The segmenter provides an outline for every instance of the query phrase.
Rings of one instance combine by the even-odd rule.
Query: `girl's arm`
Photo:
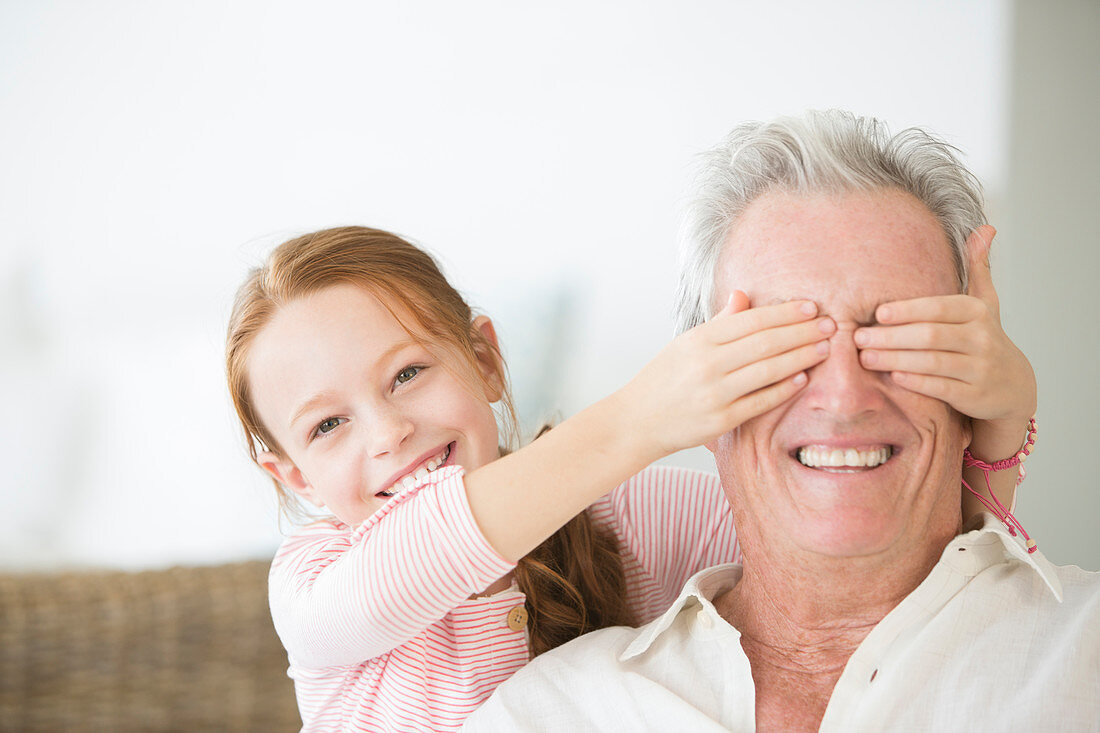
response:
[[[1000,325],[999,302],[991,277],[988,256],[995,230],[989,225],[977,228],[967,240],[970,263],[970,283],[967,295],[940,296],[888,303],[878,307],[875,318],[882,325],[859,329],[855,336],[864,368],[891,372],[892,379],[905,388],[943,401],[972,418],[973,435],[969,449],[976,458],[989,463],[1009,458],[1021,449],[1029,420],[1034,416],[1037,402],[1036,380],[1029,361],[1005,333]],[[989,473],[990,485],[998,501],[1008,509],[1014,504],[1017,473],[1014,469]],[[988,497],[985,477],[979,468],[965,468],[962,477],[976,491]],[[965,489],[962,498],[964,520],[986,509]]]
[[[485,541],[470,513],[460,467],[449,466],[432,473],[411,490],[400,494],[351,532],[345,525],[324,521],[300,529],[282,544],[273,562],[270,578],[270,602],[274,624],[294,664],[315,669],[356,664],[388,652],[419,634],[465,600],[509,572],[515,564],[505,560]]]
[[[1005,422],[977,421],[973,422],[973,438],[968,449],[974,457],[986,463],[991,463],[1010,458],[1022,449],[1027,438],[1029,418],[1009,420]],[[967,485],[987,501],[994,497],[993,508],[999,502],[1007,512],[1015,512],[1016,491],[1019,473],[1017,467],[999,471],[986,472],[973,466],[963,468],[963,478]],[[964,490],[962,496],[964,520],[993,509],[984,503],[968,490]],[[1000,515],[1000,509],[993,512]]]
[[[816,306],[807,300],[749,309],[747,295],[736,290],[726,308],[714,318],[675,339],[625,387],[567,420],[527,446],[468,475],[466,483],[471,510],[487,540],[503,557],[515,562],[595,500],[655,460],[684,448],[697,446],[786,401],[806,383],[805,371],[825,358],[835,325],[829,317],[815,318]]]

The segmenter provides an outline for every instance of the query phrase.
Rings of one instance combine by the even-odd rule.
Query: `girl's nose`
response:
[[[368,427],[368,446],[372,456],[379,456],[393,452],[400,448],[413,431],[413,423],[402,411],[386,406],[376,411],[370,418],[371,423]]]

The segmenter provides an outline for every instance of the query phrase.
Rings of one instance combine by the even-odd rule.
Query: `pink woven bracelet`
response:
[[[1023,472],[1022,464],[1029,456],[1034,447],[1037,435],[1037,419],[1033,417],[1029,420],[1026,440],[1022,448],[1015,454],[1009,458],[998,461],[991,464],[982,461],[973,456],[969,449],[964,449],[964,466],[975,466],[985,471],[1002,471],[1020,465]]]
[[[964,450],[963,459],[964,467],[977,467],[983,472],[989,494],[997,508],[977,492],[963,479],[963,485],[988,509],[1004,522],[1013,536],[1019,531],[1026,540],[1028,553],[1037,551],[1037,543],[1030,537],[1016,518],[999,501],[991,488],[989,473],[993,471],[1001,471],[1018,466],[1017,487],[1027,475],[1023,465],[1033,449],[1037,435],[1037,420],[1033,417],[1029,420],[1027,436],[1023,447],[1012,457],[991,463],[987,463],[973,456],[968,447]]]

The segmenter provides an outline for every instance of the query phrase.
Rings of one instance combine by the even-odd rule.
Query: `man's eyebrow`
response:
[[[778,296],[771,299],[762,305],[768,306],[781,305],[789,302],[798,301],[808,301],[816,303],[817,302],[815,298],[808,296],[797,295],[795,296]]]

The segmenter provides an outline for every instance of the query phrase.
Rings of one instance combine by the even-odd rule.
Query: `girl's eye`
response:
[[[319,424],[314,431],[314,437],[325,434],[330,432],[340,425],[346,422],[346,418],[330,417]]]
[[[414,366],[407,366],[398,373],[395,379],[397,384],[403,384],[408,382],[417,376],[422,369],[422,367]]]

